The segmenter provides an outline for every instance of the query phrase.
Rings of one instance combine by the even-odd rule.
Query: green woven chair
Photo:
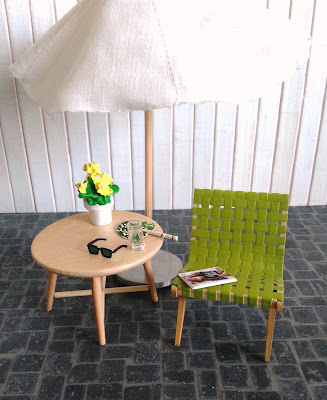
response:
[[[237,278],[237,282],[200,289],[192,290],[178,277],[174,280],[171,291],[173,297],[179,297],[175,342],[175,346],[180,346],[185,311],[186,297],[191,297],[269,308],[268,322],[265,353],[265,361],[269,363],[270,357],[276,311],[282,311],[283,305],[283,261],[284,257],[289,196],[284,194],[275,194],[233,191],[210,190],[203,190],[195,189],[189,260],[187,264],[180,272],[186,272],[206,268],[218,266]]]

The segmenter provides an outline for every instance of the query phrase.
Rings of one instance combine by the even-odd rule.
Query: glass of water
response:
[[[130,220],[127,225],[129,240],[131,241],[132,249],[133,250],[139,251],[144,249],[145,245],[143,241],[143,235],[142,222],[137,220]]]

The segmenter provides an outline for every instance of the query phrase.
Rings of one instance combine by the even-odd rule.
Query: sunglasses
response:
[[[97,238],[87,244],[88,249],[90,254],[96,255],[101,251],[102,256],[107,258],[111,258],[113,253],[114,253],[123,247],[127,248],[127,245],[122,245],[118,246],[115,250],[113,250],[106,248],[102,247],[100,248],[93,244],[97,241],[100,240],[107,240],[104,238]]]

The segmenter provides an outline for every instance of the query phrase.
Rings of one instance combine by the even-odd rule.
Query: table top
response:
[[[38,265],[54,273],[68,276],[86,278],[113,275],[127,270],[144,263],[155,255],[161,247],[163,242],[163,238],[149,235],[144,238],[145,248],[141,251],[132,251],[130,241],[119,236],[116,230],[118,225],[123,222],[132,219],[136,220],[154,222],[156,231],[162,232],[161,226],[151,219],[141,214],[125,211],[112,211],[112,223],[105,226],[96,226],[91,224],[88,212],[71,216],[58,221],[50,225],[41,231],[33,240],[31,249],[33,258]],[[97,238],[106,238],[106,241],[101,241],[94,243],[99,247],[105,247],[113,250],[120,245],[125,244],[129,247],[120,249],[115,253],[113,253],[111,258],[104,258],[100,251],[98,255],[91,255],[88,250],[87,243]]]

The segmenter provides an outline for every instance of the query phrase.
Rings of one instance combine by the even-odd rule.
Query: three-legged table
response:
[[[113,211],[111,224],[104,226],[96,226],[91,224],[88,213],[84,213],[65,218],[50,225],[40,232],[32,242],[32,255],[37,264],[49,271],[49,276],[47,294],[47,312],[52,309],[54,298],[93,295],[95,315],[100,346],[106,343],[104,320],[105,316],[105,295],[107,294],[142,291],[149,291],[154,302],[158,301],[156,288],[152,272],[151,259],[161,248],[163,239],[159,237],[149,235],[144,238],[145,248],[141,251],[132,251],[130,242],[118,235],[116,231],[118,225],[125,221],[133,219],[155,223],[155,230],[162,232],[161,227],[150,218],[137,213],[122,211]],[[140,265],[143,264],[148,285],[143,285],[113,288],[105,288],[106,276],[113,275]],[[56,292],[55,288],[58,274],[72,277],[85,278],[91,278],[91,290]],[[88,250],[87,244],[96,238],[104,238],[108,240],[95,243],[98,247],[105,247],[113,250],[121,244],[127,244],[128,248],[122,248],[109,258],[103,257],[100,252],[96,255],[91,255]]]

